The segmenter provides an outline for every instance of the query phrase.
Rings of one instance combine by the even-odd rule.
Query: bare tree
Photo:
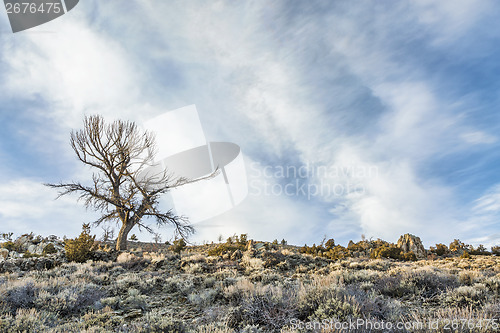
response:
[[[103,227],[102,226],[103,233],[101,239],[104,243],[105,243],[114,239],[115,229],[108,225]]]
[[[110,220],[121,224],[115,248],[120,251],[127,249],[127,238],[130,231],[136,226],[154,234],[152,227],[144,223],[142,218],[154,218],[158,226],[171,225],[175,228],[175,234],[185,238],[194,231],[185,217],[175,215],[170,209],[166,212],[161,212],[158,207],[158,200],[161,195],[176,187],[189,183],[194,181],[181,177],[175,178],[164,170],[155,173],[147,172],[148,168],[154,166],[155,140],[151,133],[139,130],[134,122],[118,120],[111,123],[105,123],[102,117],[98,115],[85,117],[83,129],[71,132],[70,143],[79,160],[94,169],[92,185],[87,186],[77,182],[72,183],[44,184],[60,190],[58,198],[67,194],[75,193],[79,195],[79,200],[83,200],[86,207],[102,212],[102,216],[94,223],[94,227]]]

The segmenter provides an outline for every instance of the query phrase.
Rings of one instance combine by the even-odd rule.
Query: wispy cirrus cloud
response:
[[[472,32],[485,31],[484,22],[492,22],[491,13],[499,10],[494,3],[409,1],[388,5],[368,2],[356,6],[346,3],[273,3],[255,2],[248,4],[185,2],[158,3],[149,1],[127,4],[129,11],[117,13],[118,3],[91,1],[51,25],[54,35],[27,34],[17,39],[3,35],[2,66],[6,79],[3,84],[2,101],[31,100],[36,96],[44,102],[30,116],[39,120],[31,128],[32,136],[16,139],[51,143],[39,149],[60,156],[68,168],[50,173],[50,177],[71,178],[79,170],[66,143],[68,129],[80,126],[82,114],[98,112],[109,118],[127,118],[140,122],[167,110],[195,103],[209,139],[237,142],[248,156],[247,163],[259,163],[260,167],[322,165],[343,169],[354,165],[363,169],[377,169],[376,175],[360,177],[344,174],[334,177],[311,176],[300,180],[308,184],[357,185],[364,191],[344,191],[336,195],[252,197],[234,210],[206,223],[219,228],[201,228],[197,239],[215,239],[218,234],[249,232],[252,237],[287,238],[299,243],[318,241],[325,233],[346,241],[361,234],[393,240],[406,231],[416,233],[428,243],[470,235],[470,226],[480,230],[493,230],[490,220],[478,216],[471,202],[486,195],[485,191],[500,179],[489,176],[487,182],[478,176],[491,170],[495,154],[478,149],[494,149],[498,144],[492,106],[481,101],[499,87],[469,86],[455,78],[463,76],[474,80],[481,75],[477,61],[480,56],[483,64],[492,64],[498,52],[488,42],[499,37],[492,33],[476,36]],[[292,180],[275,177],[270,183],[285,186]],[[480,163],[467,156],[472,154],[492,157]],[[467,169],[468,181],[449,175],[463,174]],[[464,45],[474,46],[474,52],[464,53]],[[4,147],[6,158],[16,153]],[[482,119],[480,113],[489,115],[490,119]]]

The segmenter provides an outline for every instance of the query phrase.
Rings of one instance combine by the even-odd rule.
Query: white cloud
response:
[[[262,2],[240,7],[222,3],[161,3],[148,1],[137,5],[137,12],[117,16],[115,2],[102,3],[92,23],[83,15],[56,21],[51,27],[58,33],[46,35],[28,34],[6,43],[3,51],[11,56],[5,60],[10,67],[3,85],[8,94],[18,97],[39,94],[50,103],[49,115],[34,115],[63,122],[66,128],[79,127],[83,113],[99,112],[109,118],[128,118],[141,121],[170,109],[196,102],[210,139],[219,139],[219,134],[243,146],[252,143],[251,149],[298,162],[342,166],[355,165],[379,170],[377,177],[356,179],[367,191],[361,195],[350,193],[331,199],[321,197],[319,201],[330,201],[335,219],[326,221],[307,203],[284,197],[248,198],[241,207],[207,223],[221,225],[219,229],[205,229],[200,236],[212,240],[217,233],[248,232],[254,237],[273,238],[284,232],[299,243],[318,236],[321,231],[349,233],[346,229],[363,232],[370,236],[392,239],[407,231],[419,233],[423,240],[441,237],[440,233],[459,221],[453,190],[436,180],[423,181],[419,175],[420,168],[434,156],[455,148],[457,141],[472,143],[492,143],[493,137],[471,127],[457,140],[457,133],[464,133],[463,127],[449,101],[439,96],[439,89],[413,64],[398,56],[398,33],[411,35],[430,27],[430,38],[434,41],[452,43],[456,33],[464,33],[479,20],[486,7],[468,1],[454,9],[455,3],[423,1],[400,5],[374,16],[368,7],[348,9],[344,12],[317,13],[322,19],[305,16],[298,20],[277,24],[275,32],[264,26],[266,15],[280,17],[279,8]],[[360,137],[354,128],[351,133],[341,135],[339,125],[330,118],[341,119],[349,110],[334,104],[342,92],[326,90],[329,100],[314,100],[316,86],[309,83],[317,79],[306,68],[325,58],[342,65],[328,69],[329,78],[350,74],[378,100],[385,114],[371,123],[374,134],[367,140]],[[154,61],[170,64],[181,72],[175,95],[156,93],[154,102],[146,100],[145,93],[163,73],[150,74],[136,62],[144,51]],[[10,200],[4,213],[14,218],[24,209]],[[60,136],[61,147],[67,148],[67,130],[49,133]],[[288,29],[293,40],[277,40],[281,29]],[[350,176],[329,180],[345,184],[353,180]],[[33,141],[50,132],[34,133]],[[127,45],[142,48],[128,51]],[[312,58],[311,63],[303,64],[305,58]],[[407,16],[408,7],[416,9]],[[114,29],[100,30],[103,25]],[[298,156],[287,156],[292,150]]]
[[[460,136],[465,142],[472,144],[490,144],[495,143],[498,141],[497,137],[488,134],[480,131],[477,131],[473,132],[469,132],[465,133]]]
[[[432,29],[435,38],[434,43],[446,46],[460,38],[466,33],[476,24],[481,21],[482,17],[492,8],[493,3],[489,1],[460,0],[460,1],[447,0],[443,1],[420,0],[410,2],[417,16],[420,23]]]
[[[491,188],[488,192],[479,198],[475,200],[474,211],[480,214],[483,213],[500,213],[500,183]]]
[[[91,222],[96,219],[95,214],[89,213],[84,213],[85,209],[81,205],[77,205],[75,198],[65,197],[55,200],[58,191],[53,190],[34,180],[22,179],[18,179],[0,185],[0,219],[2,222],[1,227],[3,232],[13,232],[17,235],[32,232],[43,235],[55,234],[61,236],[63,235],[74,236],[80,233],[82,223],[86,223]]]

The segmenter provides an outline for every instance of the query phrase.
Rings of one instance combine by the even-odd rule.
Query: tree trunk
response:
[[[118,237],[116,243],[116,250],[119,251],[123,251],[127,250],[128,246],[127,240],[128,236],[128,234],[133,227],[134,226],[133,224],[129,222],[130,223],[123,223],[123,224],[119,232]]]

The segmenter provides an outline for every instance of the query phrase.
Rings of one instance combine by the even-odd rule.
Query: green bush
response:
[[[15,241],[8,240],[8,241],[1,244],[0,243],[0,247],[4,248],[10,251],[13,251],[21,253],[23,250],[21,245],[19,242]]]
[[[472,248],[470,252],[470,254],[477,255],[491,255],[491,253],[481,244],[476,248]]]
[[[23,255],[24,258],[37,258],[41,256],[38,254],[32,253],[26,250]]]
[[[469,259],[471,258],[470,254],[466,251],[464,251],[460,257],[460,258],[465,259]]]
[[[436,255],[441,256],[445,255],[449,253],[449,249],[448,248],[445,244],[440,243],[435,245],[437,246],[435,248],[431,246],[431,251],[435,253]]]
[[[57,249],[55,248],[54,244],[50,243],[43,248],[42,255],[45,255],[43,256],[50,254],[57,253]]]
[[[181,253],[181,251],[185,249],[187,245],[184,239],[182,238],[173,241],[173,245],[171,247],[170,245],[170,250],[171,250],[176,253]]]
[[[406,253],[403,253],[400,257],[401,260],[410,261],[416,261],[417,259],[415,254],[411,251],[410,251]]]
[[[8,241],[1,244],[0,243],[0,247],[4,248],[10,251],[14,251],[14,250],[16,246],[16,244],[12,241],[10,240]]]
[[[336,245],[338,246],[332,246],[334,247],[327,249],[329,250],[322,255],[325,257],[334,260],[342,259],[348,257],[349,257],[349,251],[344,247],[340,245]]]
[[[73,239],[69,239],[65,241],[65,246],[66,256],[69,261],[79,262],[81,263],[85,262],[91,258],[93,253],[93,247],[95,239],[95,235],[93,236],[90,235],[90,224],[83,224],[82,228],[82,232],[78,238]]]
[[[232,253],[237,250],[244,251],[248,241],[247,234],[241,234],[239,237],[236,235],[228,238],[226,242],[218,245],[214,248],[209,249],[207,253],[210,256],[221,256],[227,253]]]
[[[387,245],[383,245],[373,250],[370,256],[375,259],[384,258],[401,259],[402,249],[401,249],[393,244],[389,244]]]
[[[221,256],[227,253],[232,253],[237,250],[243,250],[244,248],[245,247],[241,244],[229,243],[223,243],[218,245],[214,248],[208,250],[207,254],[210,256]]]

